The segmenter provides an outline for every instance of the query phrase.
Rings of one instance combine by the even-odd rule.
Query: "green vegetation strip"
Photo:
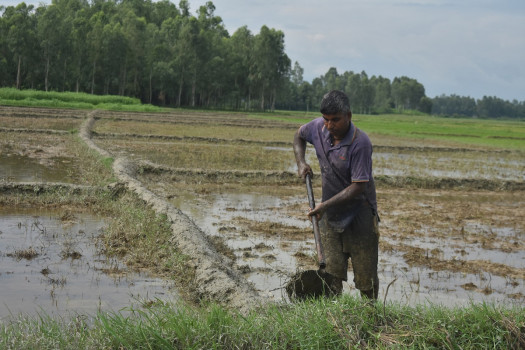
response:
[[[36,90],[20,90],[12,88],[0,88],[0,105],[11,106],[40,107],[65,108],[114,110],[125,111],[152,112],[164,111],[164,109],[150,105],[142,105],[139,99],[124,96],[106,95],[94,95],[85,93],[65,92],[48,92]]]
[[[372,116],[356,115],[353,120],[362,129],[370,134],[387,135],[417,139],[424,140],[433,140],[452,141],[462,145],[466,145],[525,150],[525,123],[517,121],[506,121],[498,120],[449,118],[424,116],[388,115]]]
[[[352,120],[357,126],[368,134],[378,135],[380,140],[381,135],[419,140],[423,143],[428,140],[447,142],[453,142],[461,145],[468,146],[525,150],[525,123],[521,121],[462,118],[450,118],[425,115],[389,114],[375,115],[366,115],[354,114]],[[279,121],[285,123],[296,123],[298,126],[322,115],[318,113],[309,113],[279,111],[272,113],[251,113],[249,118]]]
[[[15,322],[0,325],[0,347],[6,348],[85,349],[345,349],[433,348],[440,349],[519,349],[525,347],[525,313],[523,308],[496,308],[483,304],[463,308],[449,309],[433,306],[408,307],[395,304],[366,304],[361,299],[346,295],[336,300],[313,300],[286,306],[274,305],[246,315],[214,305],[196,309],[191,306],[156,303],[149,308],[131,310],[130,316],[117,313],[98,314],[92,323],[81,317],[70,321],[53,319],[46,316],[31,320],[22,318]]]

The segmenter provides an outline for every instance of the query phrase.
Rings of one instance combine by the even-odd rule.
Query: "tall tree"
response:
[[[246,25],[236,30],[232,36],[228,41],[228,49],[229,53],[226,58],[228,67],[230,67],[230,73],[233,81],[229,81],[233,86],[232,93],[234,100],[234,106],[237,108],[241,106],[245,109],[251,109],[251,99],[253,86],[254,76],[252,60],[253,55],[254,37]]]
[[[7,44],[9,49],[13,54],[13,58],[16,62],[16,88],[20,89],[22,85],[22,66],[23,62],[26,58],[30,57],[32,53],[36,51],[38,39],[37,41],[36,29],[37,23],[33,12],[34,6],[32,5],[27,5],[23,2],[15,7],[7,7],[3,15],[7,31]]]
[[[425,90],[422,84],[421,84],[414,79],[403,76],[394,78],[391,89],[392,96],[394,100],[397,109],[418,109],[421,98],[425,96]]]
[[[270,101],[269,105],[271,110],[275,110],[275,101],[278,89],[284,84],[285,78],[288,78],[291,64],[290,60],[284,51],[284,33],[280,31],[263,26],[259,34],[255,36],[254,56],[255,74],[255,80],[258,84],[260,96],[260,106],[261,110],[265,110],[265,96],[268,95]]]

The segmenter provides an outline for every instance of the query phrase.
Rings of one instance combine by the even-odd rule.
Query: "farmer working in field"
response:
[[[342,281],[347,279],[348,259],[351,258],[356,288],[360,290],[362,295],[372,299],[377,299],[379,282],[377,273],[378,255],[378,241],[379,237],[376,193],[372,171],[372,145],[368,136],[351,122],[352,115],[349,100],[345,93],[334,90],[326,94],[322,99],[320,112],[324,115],[300,127],[294,138],[294,150],[299,176],[305,179],[306,174],[313,174],[311,167],[305,160],[306,141],[314,146],[320,166],[322,179],[322,201],[308,212],[309,217],[316,215],[320,221],[321,241],[324,248],[326,264],[325,271],[334,276],[335,283],[329,287],[337,294],[342,293]]]

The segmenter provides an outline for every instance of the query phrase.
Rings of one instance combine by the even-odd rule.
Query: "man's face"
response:
[[[351,113],[346,114],[342,113],[340,113],[333,115],[323,115],[324,123],[325,126],[333,137],[340,139],[344,138],[349,129],[351,118]]]

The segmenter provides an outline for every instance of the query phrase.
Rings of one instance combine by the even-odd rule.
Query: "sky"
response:
[[[215,15],[220,16],[225,27],[231,35],[240,27],[245,25],[256,35],[263,25],[283,31],[285,38],[285,51],[293,63],[297,61],[304,70],[304,80],[309,81],[326,73],[330,67],[335,67],[340,75],[348,70],[357,73],[365,71],[369,77],[381,75],[392,80],[396,77],[405,76],[415,79],[423,84],[429,97],[455,94],[479,99],[485,96],[495,96],[508,100],[525,101],[525,0],[520,0],[211,0],[216,7]],[[189,0],[191,14],[195,14],[200,5],[204,5],[207,0]],[[15,5],[21,2],[16,0],[0,0],[1,5]],[[26,0],[26,4],[48,4],[52,1]],[[171,1],[178,5],[179,0]]]

